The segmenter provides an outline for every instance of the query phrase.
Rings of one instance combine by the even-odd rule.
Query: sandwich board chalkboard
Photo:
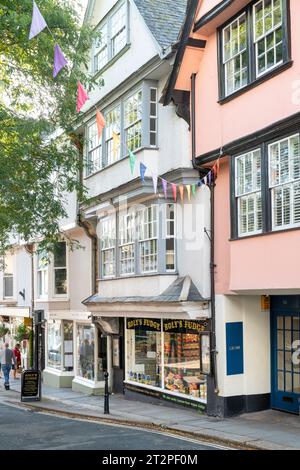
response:
[[[40,371],[32,370],[26,370],[22,373],[21,386],[21,402],[41,401],[41,375]]]

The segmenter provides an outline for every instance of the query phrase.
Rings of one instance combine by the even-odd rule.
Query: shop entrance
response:
[[[272,408],[298,414],[300,407],[300,310],[295,308],[297,302],[292,302],[293,297],[287,298],[278,297],[272,300],[273,306],[271,314],[271,332],[272,354],[272,385],[271,402]]]

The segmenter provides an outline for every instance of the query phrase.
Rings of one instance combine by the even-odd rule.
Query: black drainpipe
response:
[[[212,370],[214,393],[218,394],[217,360],[216,340],[215,295],[215,241],[214,243],[215,238],[214,227],[215,223],[214,202],[215,181],[213,181],[209,187],[211,196],[210,199],[210,216],[211,220],[210,241],[210,280],[211,302],[211,342],[212,364]],[[196,161],[196,96],[195,92],[196,74],[192,74],[191,79],[191,121],[192,143],[192,160],[193,168],[198,170],[201,177],[208,172],[208,169],[198,165]]]

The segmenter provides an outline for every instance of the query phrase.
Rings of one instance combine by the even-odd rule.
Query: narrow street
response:
[[[0,408],[1,429],[0,450],[175,450],[217,450],[221,448],[203,444],[190,440],[147,431],[114,425],[106,425],[80,420],[70,419],[48,415],[44,413],[36,412],[1,403]]]

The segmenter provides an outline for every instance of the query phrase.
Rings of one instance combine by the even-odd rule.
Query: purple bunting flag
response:
[[[143,163],[140,163],[140,175],[142,182],[145,182],[145,175],[147,168]]]
[[[47,27],[47,24],[34,0],[33,2],[33,11],[31,27],[29,37],[30,40],[36,36]]]
[[[167,198],[167,181],[164,179],[162,179],[162,182],[163,190],[165,198]]]
[[[55,78],[62,68],[66,66],[68,63],[59,45],[57,44],[55,44],[54,53],[54,63],[53,74],[53,78]]]

